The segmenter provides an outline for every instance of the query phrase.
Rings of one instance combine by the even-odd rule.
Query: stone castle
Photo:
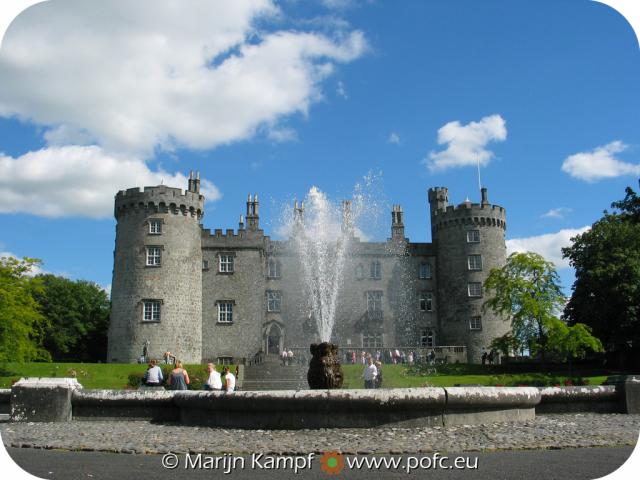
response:
[[[136,362],[146,343],[149,356],[159,358],[168,350],[186,363],[197,363],[207,359],[223,363],[250,360],[259,353],[278,354],[283,347],[307,349],[318,335],[300,276],[300,259],[292,252],[291,240],[274,241],[260,228],[258,195],[249,196],[237,230],[203,229],[204,197],[200,193],[200,178],[192,174],[186,191],[162,185],[119,191],[115,198],[116,231],[108,353],[108,362]],[[494,338],[509,332],[509,322],[481,309],[486,297],[482,286],[491,268],[503,266],[506,260],[506,209],[488,202],[487,189],[481,189],[481,203],[448,204],[448,189],[437,187],[428,190],[432,243],[415,243],[405,238],[402,206],[394,205],[391,214],[391,235],[386,242],[363,242],[351,233],[350,253],[344,264],[344,282],[338,298],[337,316],[332,341],[345,350],[448,347],[460,361],[479,362],[482,352]],[[295,215],[302,219],[304,207],[296,204]],[[349,202],[343,202],[343,209],[349,209]]]

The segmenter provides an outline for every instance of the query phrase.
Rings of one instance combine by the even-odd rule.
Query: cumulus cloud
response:
[[[495,154],[486,149],[487,144],[493,141],[497,142],[506,140],[507,135],[506,122],[499,114],[483,117],[480,121],[463,125],[458,121],[453,121],[446,124],[438,130],[437,141],[439,145],[446,145],[446,149],[441,151],[431,151],[428,157],[422,162],[433,172],[446,170],[453,167],[474,166],[479,162],[483,166],[488,164]]]
[[[387,143],[399,145],[401,142],[401,140],[399,134],[395,132],[391,132],[387,140]]]
[[[571,176],[589,182],[594,182],[598,180],[626,175],[640,175],[640,164],[628,163],[616,158],[615,154],[625,151],[629,146],[620,141],[614,141],[606,145],[598,147],[591,151],[577,153],[570,156],[565,159],[562,165],[562,170]]]
[[[537,253],[541,255],[547,260],[553,262],[557,268],[569,268],[568,260],[562,258],[561,248],[571,246],[570,239],[590,229],[589,225],[578,229],[563,229],[558,232],[536,236],[510,239],[506,241],[507,251],[510,254],[514,252],[524,252],[529,251]]]
[[[270,20],[282,22],[283,14],[272,0],[135,0],[68,0],[64,1],[50,0],[26,11],[16,19],[7,32],[0,51],[0,116],[15,116],[45,127],[47,141],[52,145],[96,143],[108,150],[149,156],[158,148],[170,150],[176,147],[206,149],[253,137],[265,125],[276,124],[288,115],[308,112],[310,105],[322,97],[321,82],[334,72],[336,64],[351,62],[368,50],[363,32],[338,28],[332,32],[265,30]]]
[[[573,211],[571,208],[563,207],[558,207],[560,208],[551,209],[543,214],[542,213],[541,218],[546,218],[561,219],[565,218],[565,216]]]
[[[153,171],[143,160],[128,156],[109,154],[98,146],[65,146],[45,148],[15,158],[0,155],[0,213],[16,213],[20,212],[47,217],[84,216],[95,218],[104,218],[113,215],[113,199],[116,192],[121,189],[138,186],[151,186],[163,183],[170,186],[186,188],[188,179],[181,173],[170,173],[161,169]],[[220,198],[220,192],[212,182],[202,178],[201,191],[209,201]]]

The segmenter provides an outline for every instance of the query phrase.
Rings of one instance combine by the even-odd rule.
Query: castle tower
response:
[[[395,240],[405,240],[405,235],[403,219],[403,211],[401,205],[393,205],[392,210],[391,238]]]
[[[437,252],[437,300],[440,337],[437,342],[441,345],[465,343],[468,349],[468,362],[480,363],[483,348],[487,348],[493,339],[510,331],[510,322],[489,312],[482,313],[482,305],[487,299],[483,284],[492,268],[504,266],[506,259],[505,231],[506,227],[506,213],[503,207],[489,204],[486,187],[481,189],[481,200],[479,204],[468,201],[456,206],[448,206],[448,189],[437,187],[429,190],[428,195],[431,213],[432,240]]]
[[[259,207],[258,196],[256,193],[253,197],[249,193],[246,208],[246,219],[247,229],[250,231],[259,231]]]
[[[118,192],[115,198],[116,235],[111,300],[111,315],[108,336],[108,362],[135,362],[142,355],[145,342],[149,358],[162,358],[163,352],[170,351],[184,362],[199,363],[202,358],[202,258],[200,220],[204,213],[204,198],[199,192],[200,176],[191,172],[187,191],[162,185],[140,189],[134,188]]]

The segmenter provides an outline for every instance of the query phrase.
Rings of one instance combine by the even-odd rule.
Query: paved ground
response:
[[[585,413],[541,415],[528,422],[403,429],[399,428],[259,431],[191,427],[174,424],[156,424],[144,421],[114,422],[110,421],[57,423],[0,423],[0,433],[6,447],[29,447],[53,449],[133,453],[199,452],[208,453],[246,453],[301,454],[334,450],[349,454],[405,454],[429,452],[457,452],[514,449],[538,449],[635,445],[640,431],[640,415],[604,414]]]
[[[346,467],[335,478],[343,478],[369,480],[373,478],[420,478],[458,480],[522,480],[534,478],[538,480],[584,480],[598,478],[614,471],[629,457],[632,447],[603,447],[594,448],[551,450],[503,451],[496,452],[468,454],[472,464],[477,460],[477,469],[441,469],[415,470],[408,474],[406,468],[389,469],[383,468],[373,470],[368,468],[352,469]],[[321,470],[319,459],[315,458],[311,469],[300,470],[296,476],[293,471],[274,470],[252,467],[249,457],[245,456],[245,468],[231,470],[227,476],[224,470],[196,469],[185,469],[181,466],[175,470],[163,468],[161,464],[162,455],[128,455],[98,452],[74,452],[9,448],[9,453],[15,461],[27,471],[42,478],[57,480],[77,480],[130,479],[143,480],[207,479],[225,477],[233,479],[263,480],[276,478],[327,479],[331,477]],[[401,460],[405,466],[409,460],[408,456],[399,457],[391,457]],[[634,478],[632,474],[625,478]]]

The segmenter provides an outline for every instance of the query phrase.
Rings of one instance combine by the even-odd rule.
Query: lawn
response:
[[[538,372],[509,374],[500,366],[490,366],[455,364],[435,367],[436,372],[424,370],[432,367],[410,368],[404,365],[383,365],[383,388],[392,388],[430,386],[479,385],[491,386],[496,385],[510,386],[521,385],[545,385],[564,384],[565,380],[572,379],[574,384],[577,376],[588,381],[588,385],[599,385],[611,374],[619,372],[589,371],[582,371],[570,376],[565,372],[556,372],[542,373]],[[87,389],[122,389],[127,387],[129,374],[143,374],[148,366],[137,364],[46,363],[2,363],[0,367],[0,388],[9,388],[13,382],[21,377],[67,377],[75,375],[80,383]],[[343,388],[363,388],[362,365],[342,365],[345,378]],[[205,365],[185,365],[195,385],[199,385],[205,377]]]

